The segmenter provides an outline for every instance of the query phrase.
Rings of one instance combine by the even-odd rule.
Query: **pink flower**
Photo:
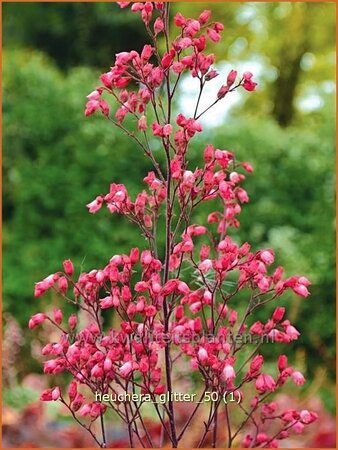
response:
[[[100,300],[100,305],[101,309],[105,309],[112,308],[114,305],[113,297],[112,296],[108,296]]]
[[[293,289],[294,292],[300,296],[305,298],[309,296],[310,294],[310,293],[305,285],[301,284],[297,284]]]
[[[77,385],[76,381],[73,380],[70,384],[68,388],[68,394],[71,401],[73,401],[75,398],[77,394]]]
[[[133,367],[132,362],[129,361],[125,363],[120,367],[119,372],[121,375],[121,376],[125,378],[128,377],[133,370]]]
[[[305,379],[301,372],[297,371],[294,371],[291,376],[293,380],[296,385],[301,386],[305,383]]]
[[[217,98],[220,99],[224,98],[229,91],[229,87],[224,85],[225,86],[222,86],[219,90],[217,94]]]
[[[308,411],[309,410],[302,410],[300,413],[300,419],[303,424],[309,424],[317,420],[318,416],[316,413]]]
[[[70,259],[63,261],[63,265],[65,273],[69,276],[72,276],[74,272],[74,267],[72,261]]]
[[[85,112],[85,116],[87,117],[95,113],[96,111],[100,106],[100,104],[98,100],[90,100],[86,103]]]
[[[237,77],[237,71],[233,70],[231,70],[228,75],[227,78],[227,87],[230,88],[234,83]]]
[[[227,364],[224,368],[222,372],[221,378],[226,381],[229,382],[233,381],[234,380],[236,376],[234,368],[231,365]]]
[[[54,320],[59,326],[62,323],[63,317],[62,311],[60,309],[56,309],[55,311],[54,309]]]
[[[207,33],[208,35],[211,40],[212,41],[216,43],[220,41],[221,37],[219,33],[213,29],[208,28],[207,31]]]
[[[208,355],[207,351],[204,348],[200,348],[198,351],[197,355],[199,360],[202,364],[208,360]]]
[[[290,325],[286,327],[286,333],[290,338],[292,340],[297,340],[300,335],[299,331],[294,327]]]
[[[141,53],[141,57],[144,61],[148,61],[152,55],[154,50],[152,46],[147,44],[147,45],[144,46],[142,51]]]
[[[265,374],[260,374],[257,379],[255,384],[256,388],[260,393],[264,393],[270,391],[274,391],[276,387],[276,384],[274,380],[271,375]]]
[[[32,329],[44,322],[46,319],[47,318],[45,314],[41,313],[36,313],[38,314],[33,315],[29,321],[28,325],[29,329]]]
[[[98,196],[95,200],[85,206],[88,208],[90,213],[94,214],[101,209],[103,201],[103,197],[102,196]]]
[[[274,252],[271,250],[265,250],[260,253],[260,258],[264,263],[269,265],[273,263],[274,261]]]
[[[176,54],[174,50],[169,51],[171,52],[165,54],[162,59],[161,62],[162,66],[164,70],[168,69],[171,65],[173,61]]]
[[[264,362],[264,359],[262,355],[256,355],[252,361],[250,365],[250,373],[252,374],[257,372],[260,371],[261,368]]]
[[[159,17],[155,20],[154,27],[154,31],[156,35],[163,31],[164,29],[164,25],[163,20]]]
[[[131,2],[117,2],[117,3],[122,9],[128,7],[130,3]]]
[[[278,368],[280,372],[281,372],[287,368],[288,359],[287,359],[286,355],[280,355],[278,359]]]
[[[209,10],[205,10],[200,14],[199,19],[199,21],[201,25],[202,25],[206,24],[209,20],[211,15],[211,11]]]
[[[245,72],[242,77],[242,83],[241,85],[248,91],[254,91],[257,85],[258,84],[252,81],[253,74],[250,72]]]
[[[99,100],[99,99],[102,94],[102,88],[98,88],[100,89],[97,89],[93,91],[88,95],[87,96],[86,98],[89,100]]]
[[[55,387],[46,390],[41,394],[40,399],[42,401],[55,401],[59,399],[61,395],[60,389],[59,387]]]
[[[166,124],[165,126],[164,124],[163,131],[163,135],[166,136],[170,136],[171,132],[172,134],[173,129],[172,125],[168,124]]]
[[[277,307],[274,312],[272,317],[275,322],[279,322],[283,319],[285,312],[285,308],[283,307]]]
[[[174,18],[174,22],[176,26],[180,27],[185,26],[186,22],[186,20],[182,14],[181,13],[177,13]]]
[[[72,330],[76,327],[77,323],[77,316],[74,314],[73,314],[69,317],[68,322],[68,324],[71,330]]]

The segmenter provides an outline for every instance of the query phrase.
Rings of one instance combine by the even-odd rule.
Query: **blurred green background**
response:
[[[48,296],[38,300],[33,299],[34,282],[59,269],[64,259],[71,258],[78,268],[90,269],[103,266],[112,254],[125,252],[133,246],[145,246],[137,230],[127,224],[123,218],[103,212],[94,216],[88,214],[85,205],[100,193],[106,193],[110,182],[124,182],[133,195],[140,190],[144,174],[150,169],[148,163],[130,141],[100,117],[83,118],[85,96],[97,85],[99,74],[109,69],[116,52],[140,48],[148,40],[138,16],[109,3],[11,3],[3,4],[3,300],[5,340],[12,343],[11,359],[4,361],[4,388],[16,386],[30,373],[41,372],[41,365],[32,357],[38,336],[25,328],[30,315],[58,303],[56,299]],[[172,4],[172,13],[179,9],[184,15],[195,16],[205,8],[212,8],[215,19],[225,24],[222,43],[215,47],[220,67],[253,69],[260,85],[258,91],[250,95],[243,91],[231,110],[222,116],[222,123],[210,121],[200,139],[193,141],[190,159],[194,165],[200,163],[204,143],[233,150],[240,160],[248,160],[255,166],[255,173],[247,178],[246,187],[252,201],[243,208],[239,238],[251,242],[255,250],[262,246],[273,247],[277,254],[277,263],[284,265],[288,274],[304,274],[312,280],[311,297],[303,301],[291,295],[284,301],[289,307],[289,317],[302,332],[302,338],[295,348],[294,358],[298,358],[308,378],[317,381],[319,394],[329,410],[334,411],[335,346],[335,66],[335,3],[187,3]],[[202,208],[197,219],[205,222],[206,211]],[[182,88],[180,92],[183,102],[189,94]]]

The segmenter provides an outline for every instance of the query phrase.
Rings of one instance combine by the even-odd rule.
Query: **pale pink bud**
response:
[[[309,296],[310,294],[310,293],[305,285],[301,284],[297,285],[293,288],[293,290],[294,292],[300,296],[305,298]]]
[[[195,177],[193,173],[193,172],[186,170],[183,174],[183,180],[184,184],[188,187],[193,187],[193,186],[195,182]]]
[[[182,281],[180,281],[177,286],[177,290],[181,293],[185,295],[189,294],[190,293],[190,289],[186,283]]]
[[[85,406],[84,404],[78,412],[78,415],[83,417],[89,415],[91,410],[91,405],[89,404],[85,404]]]
[[[192,303],[189,308],[192,313],[195,314],[199,312],[202,308],[202,303],[199,301]]]
[[[90,213],[94,214],[101,209],[103,201],[103,198],[100,196],[98,196],[95,200],[85,206],[88,208]]]
[[[292,374],[292,378],[295,384],[299,386],[302,386],[305,382],[305,378],[302,374],[302,373],[298,371],[294,371]]]
[[[318,416],[316,413],[308,411],[309,410],[302,410],[300,413],[300,418],[301,422],[305,424],[309,424],[317,420]]]
[[[198,351],[198,359],[203,363],[208,360],[208,355],[207,351],[203,348],[200,348]]]
[[[303,285],[307,287],[310,285],[311,285],[311,283],[306,277],[302,276],[301,278],[300,276],[298,280],[299,284]]]
[[[100,378],[102,377],[104,373],[102,367],[98,364],[97,364],[92,368],[91,372],[91,376],[95,378]]]
[[[52,400],[55,401],[59,399],[61,395],[60,389],[59,387],[55,387],[52,391]]]
[[[54,388],[50,388],[42,392],[40,399],[42,401],[55,401],[59,399],[61,394],[59,386]]]
[[[264,263],[269,265],[273,263],[274,261],[274,252],[271,250],[265,250],[260,253],[260,258]]]
[[[111,359],[107,357],[104,362],[104,370],[105,372],[109,372],[112,368],[113,365]]]
[[[112,296],[108,296],[100,300],[100,305],[101,309],[107,309],[113,307],[114,305]]]
[[[142,115],[138,122],[138,129],[142,131],[148,130],[147,129],[147,119],[145,115]]]
[[[292,427],[292,429],[295,433],[299,434],[303,433],[303,432],[305,425],[303,423],[299,422],[295,423]]]
[[[101,89],[97,89],[93,91],[88,95],[87,96],[86,98],[89,100],[98,100],[100,97],[102,93],[102,87]]]
[[[230,382],[234,380],[236,376],[234,369],[231,365],[225,365],[225,366],[222,372],[222,378],[226,381]]]
[[[163,131],[163,135],[166,136],[170,136],[171,132],[172,134],[173,129],[172,125],[168,124],[166,124],[165,126],[164,124]]]
[[[122,377],[126,378],[133,370],[132,362],[129,361],[125,363],[120,367],[119,372],[120,373]]]
[[[201,262],[198,266],[199,270],[203,273],[205,273],[212,269],[212,267],[213,265],[211,260],[209,259],[205,259],[205,260]]]
[[[297,340],[300,335],[299,331],[294,327],[290,325],[286,327],[286,333],[291,339],[292,340]]]

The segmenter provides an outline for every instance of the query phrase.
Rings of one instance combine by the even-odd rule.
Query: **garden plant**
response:
[[[101,193],[87,205],[89,213],[95,214],[105,205],[111,214],[119,214],[139,228],[145,240],[144,248],[127,249],[125,254],[114,254],[104,267],[75,275],[76,269],[70,259],[64,261],[62,269],[35,284],[35,298],[51,289],[74,307],[74,313],[65,318],[61,307],[51,315],[41,312],[31,317],[28,327],[32,329],[48,320],[59,332],[59,341],[47,343],[41,353],[49,358],[44,364],[44,374],[67,374],[73,377],[67,388],[52,387],[41,393],[41,401],[60,401],[80,426],[85,427],[100,448],[108,445],[107,433],[119,417],[129,438],[129,447],[179,447],[194,421],[200,421],[200,435],[196,437],[196,447],[278,447],[279,441],[300,433],[317,418],[317,413],[308,410],[282,409],[272,396],[289,381],[300,387],[306,382],[303,374],[288,363],[287,355],[281,354],[275,362],[273,371],[266,369],[261,346],[293,343],[301,335],[288,318],[284,307],[277,303],[287,289],[306,299],[310,282],[305,276],[284,277],[282,266],[275,266],[275,253],[270,247],[253,251],[248,242],[238,243],[235,231],[240,225],[238,217],[242,206],[250,200],[242,182],[254,171],[249,162],[238,161],[233,150],[215,148],[211,143],[203,148],[204,166],[198,169],[189,165],[189,143],[203,132],[202,117],[212,113],[212,107],[226,100],[236,90],[255,91],[257,85],[251,72],[220,74],[214,69],[215,57],[207,49],[220,41],[224,26],[212,20],[210,10],[205,10],[195,19],[176,14],[170,26],[170,3],[153,2],[138,3],[120,2],[119,6],[140,14],[151,43],[144,45],[142,52],[128,51],[117,54],[114,65],[100,77],[101,84],[86,97],[85,117],[98,112],[135,143],[135,151],[142,151],[152,167],[144,179],[145,189],[132,199],[125,185],[113,182],[108,193]],[[175,111],[179,82],[188,75],[200,86],[194,109],[188,117]],[[205,87],[214,78],[220,79],[219,87],[207,108],[200,107]],[[193,222],[195,210],[204,202],[209,202],[213,210],[201,224]],[[268,313],[264,322],[257,320],[256,311],[269,303],[275,305],[272,315]],[[159,434],[149,427],[149,407],[160,429]],[[182,376],[194,379],[190,393],[182,388]],[[184,423],[178,420],[182,403],[190,411]],[[125,116],[130,116],[133,128],[126,125]],[[113,150],[119,158],[119,148]]]

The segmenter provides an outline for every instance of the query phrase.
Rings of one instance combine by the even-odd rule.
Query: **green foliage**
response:
[[[84,96],[91,89],[97,74],[87,69],[75,69],[66,78],[47,60],[38,53],[10,52],[4,54],[4,127],[5,131],[3,144],[4,152],[3,162],[4,170],[4,306],[24,325],[32,312],[36,310],[36,303],[31,300],[34,282],[59,269],[63,260],[71,257],[78,268],[88,269],[106,263],[113,253],[124,253],[133,246],[144,246],[143,238],[139,236],[138,230],[117,216],[111,217],[108,211],[104,210],[94,217],[89,214],[85,205],[99,194],[108,192],[110,182],[125,182],[132,195],[139,191],[140,182],[150,167],[142,153],[130,140],[126,139],[101,117],[84,118],[83,111],[85,100]]]
[[[19,47],[38,49],[48,54],[61,68],[66,69],[82,65],[99,67],[106,70],[117,52],[128,49],[139,49],[148,38],[141,22],[136,15],[127,10],[122,11],[115,3],[43,3],[35,2],[27,4],[13,3],[5,3],[3,10],[3,25],[4,47]],[[124,39],[120,40],[123,32]]]

